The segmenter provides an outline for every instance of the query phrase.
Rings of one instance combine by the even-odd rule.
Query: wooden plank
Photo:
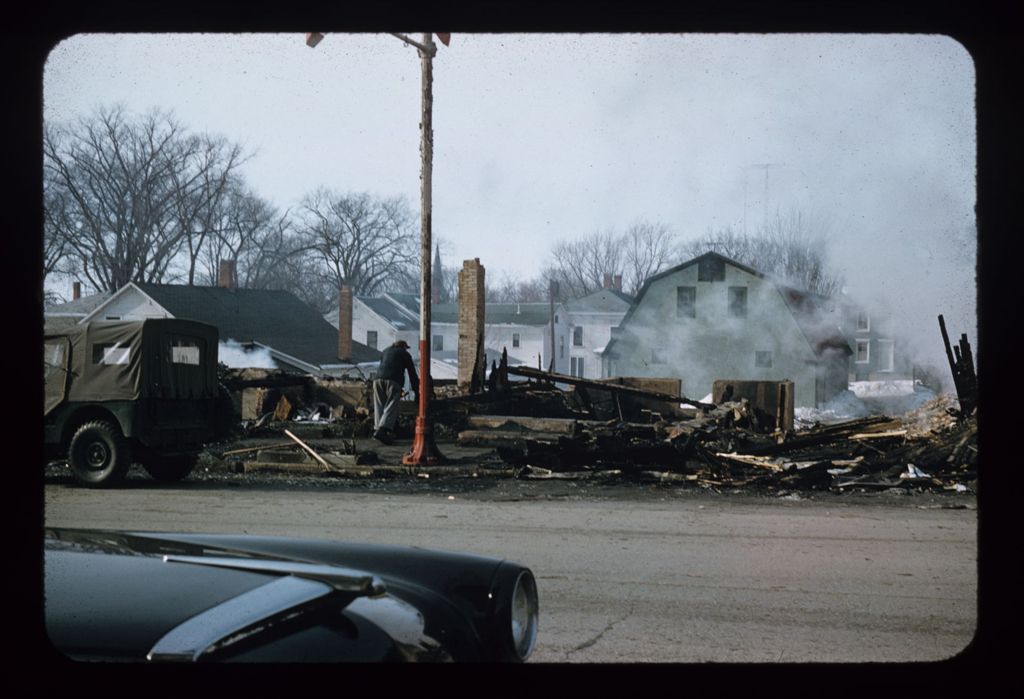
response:
[[[288,430],[287,429],[282,432],[294,441],[321,464],[325,470],[331,470],[332,468],[320,455]]]
[[[784,466],[773,461],[766,457],[761,457],[737,454],[738,453],[715,453],[716,457],[737,463],[766,469],[777,472],[784,470]]]
[[[908,430],[902,429],[904,430],[897,430],[877,432],[861,433],[850,435],[849,439],[860,440],[865,440],[906,436]]]
[[[221,454],[221,458],[236,455],[264,450],[269,450],[287,447],[295,447],[291,441],[287,443],[283,443],[242,448],[226,451]]]
[[[565,438],[565,434],[530,431],[523,432],[500,430],[466,430],[458,433],[458,441],[460,445],[507,446],[522,445],[529,442],[538,442],[548,444],[557,444],[560,438]]]
[[[681,395],[673,395],[644,390],[631,387],[561,374],[532,369],[524,366],[508,367],[508,373],[545,381],[592,388],[593,389],[635,396],[677,404],[683,403],[706,409],[712,409],[716,407],[712,404],[707,404],[692,400]]]

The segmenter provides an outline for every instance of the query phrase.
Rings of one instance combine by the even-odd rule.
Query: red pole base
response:
[[[415,425],[415,436],[411,451],[403,457],[403,465],[433,465],[443,462],[444,458],[433,439],[432,428],[426,418],[418,415]]]

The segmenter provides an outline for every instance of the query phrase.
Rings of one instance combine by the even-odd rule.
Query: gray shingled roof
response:
[[[382,317],[390,324],[398,330],[406,330],[418,328],[418,320],[410,318],[408,314],[402,311],[402,307],[391,299],[384,297],[368,297],[358,296],[359,300],[369,308]],[[419,314],[417,309],[414,318],[418,318]]]
[[[628,310],[634,298],[616,289],[601,288],[585,296],[567,302],[566,307],[569,312],[615,312]]]
[[[317,366],[337,364],[338,331],[314,309],[289,292],[280,290],[232,289],[213,287],[137,283],[136,286],[176,317],[194,319],[217,327],[222,341],[231,339],[242,343],[253,341]],[[343,359],[358,362],[371,362],[379,359],[381,353],[358,342],[353,342],[353,357]]]
[[[550,321],[550,304],[545,301],[535,303],[485,303],[485,323],[493,324],[547,325]],[[448,323],[458,323],[458,304],[454,303],[432,304],[431,311],[431,322]]]
[[[80,318],[86,315],[110,298],[112,292],[107,291],[87,296],[65,303],[51,305],[44,310],[44,316],[65,316],[72,315]]]

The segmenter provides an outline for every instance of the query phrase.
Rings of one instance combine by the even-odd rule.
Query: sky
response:
[[[834,34],[454,34],[433,60],[433,150],[432,230],[447,267],[478,257],[492,279],[536,276],[555,242],[607,231],[620,232],[637,220],[666,224],[681,242],[727,227],[752,233],[773,211],[797,212],[828,227],[831,265],[846,279],[849,296],[888,312],[935,366],[946,366],[936,315],[943,314],[952,337],[976,338],[976,133],[974,68],[970,54],[954,39],[936,34]],[[43,114],[46,121],[70,121],[119,102],[138,115],[152,108],[167,110],[192,131],[223,135],[252,154],[242,172],[255,191],[284,211],[318,187],[407,198],[414,211],[420,207],[421,66],[416,50],[390,34],[327,34],[316,48],[306,46],[302,33],[281,34],[80,34],[65,39],[51,51],[43,72]]]

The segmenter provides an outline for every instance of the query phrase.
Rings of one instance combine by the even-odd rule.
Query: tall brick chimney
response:
[[[622,274],[618,274],[613,277],[612,286],[613,290],[622,291]]]
[[[236,285],[235,272],[235,260],[221,260],[219,266],[218,283],[218,287],[228,289],[235,289]]]
[[[73,284],[73,288],[72,299],[77,300],[81,298],[81,283],[76,280]]]
[[[338,359],[351,359],[353,346],[352,328],[353,312],[353,296],[351,287],[343,284],[339,290],[338,326],[339,330],[338,339]]]
[[[612,288],[612,275],[609,273],[604,273],[603,279],[602,288],[607,289]]]

